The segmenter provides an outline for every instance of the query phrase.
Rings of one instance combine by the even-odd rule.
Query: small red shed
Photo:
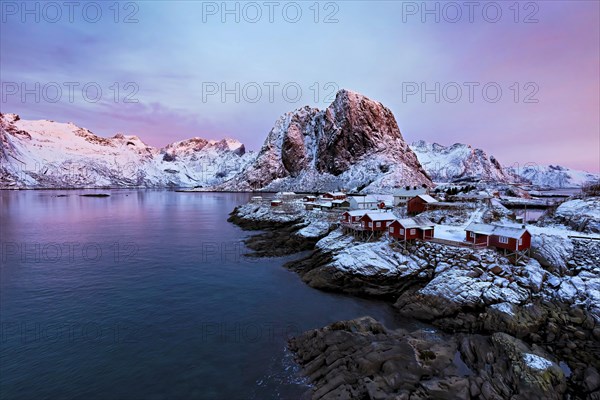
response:
[[[387,231],[388,226],[397,218],[392,212],[370,212],[372,213],[367,213],[361,217],[359,221],[364,229],[367,230],[376,232],[377,231]]]
[[[429,195],[425,194],[421,194],[423,195],[418,195],[407,201],[407,213],[412,215],[417,214],[423,212],[427,209],[427,205],[432,203],[436,203],[438,201]]]
[[[271,202],[271,206],[273,207],[277,207],[282,205],[282,200],[272,200]]]

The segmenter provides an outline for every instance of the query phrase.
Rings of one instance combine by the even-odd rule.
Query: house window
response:
[[[508,242],[508,237],[502,236],[499,237],[499,242],[505,244],[509,243]]]
[[[376,227],[381,227],[381,222],[377,222],[376,225]]]
[[[372,228],[373,227],[373,223],[371,221],[370,223],[369,221],[368,226]]]
[[[475,233],[473,232],[469,232],[469,237],[471,238],[475,238]]]
[[[401,234],[399,235],[404,235],[404,229],[400,229],[399,233]]]
[[[521,237],[518,242],[518,243],[520,247],[523,243],[523,239]]]
[[[395,232],[395,228],[394,227],[390,227],[390,233],[394,233]]]
[[[416,231],[415,229],[411,229],[410,232],[411,235],[413,235],[417,232]]]

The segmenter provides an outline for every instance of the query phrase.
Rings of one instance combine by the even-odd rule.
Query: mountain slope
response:
[[[486,152],[480,149],[473,148],[468,145],[459,143],[449,146],[445,146],[435,143],[429,143],[421,140],[413,143],[410,146],[429,175],[435,182],[447,182],[459,180],[481,180],[496,183],[523,183],[532,184],[536,186],[552,188],[575,188],[590,182],[598,182],[600,176],[583,171],[580,171],[557,165],[544,166],[538,165],[528,165],[524,167],[504,167],[492,156],[488,156]]]
[[[0,114],[0,187],[57,188],[121,186],[150,187],[186,187],[214,185],[232,177],[247,163],[254,158],[254,154],[246,154],[242,144],[234,140],[209,141],[201,138],[195,138],[171,144],[163,149],[158,149],[148,146],[136,136],[118,134],[111,138],[100,137],[71,123],[59,123],[52,121],[24,121],[14,114]]]
[[[422,140],[412,143],[410,147],[414,151],[422,165],[433,180],[439,182],[446,182],[461,179],[472,179],[506,183],[515,181],[515,176],[510,172],[505,170],[493,156],[488,156],[486,152],[480,149],[473,148],[469,145],[458,143],[451,146],[444,146],[437,143],[428,143]]]
[[[519,176],[525,181],[537,186],[553,188],[577,188],[589,183],[598,183],[600,180],[599,174],[594,174],[584,171],[571,169],[567,167],[556,165],[527,165],[519,168],[511,167],[507,168],[508,171]]]
[[[254,163],[248,165],[233,179],[218,187],[229,190],[272,190],[317,191],[343,189],[370,192],[376,191],[383,192],[390,191],[395,187],[410,185],[432,185],[430,180],[403,138],[392,113],[380,103],[371,100],[359,94],[346,90],[341,90],[332,104],[325,111],[307,107],[286,114],[279,118],[268,135]]]

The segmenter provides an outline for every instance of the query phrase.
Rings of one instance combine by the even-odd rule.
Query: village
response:
[[[507,221],[506,217],[492,223],[482,223],[482,216],[485,210],[495,210],[505,216],[511,213],[492,196],[464,196],[462,201],[450,201],[435,198],[426,187],[407,187],[397,190],[392,194],[349,195],[343,191],[303,195],[292,192],[279,192],[270,201],[270,206],[273,213],[294,213],[303,207],[305,213],[314,214],[318,218],[339,226],[344,234],[353,236],[357,240],[367,242],[378,240],[387,240],[392,248],[406,251],[408,245],[417,241],[427,241],[449,246],[465,247],[475,249],[494,248],[515,264],[521,261],[526,261],[530,254],[532,234],[518,218],[512,215],[513,220]],[[465,215],[459,228],[453,223],[432,222],[428,215],[443,215],[439,219],[452,221],[457,214]],[[251,203],[264,203],[262,196],[253,196]]]

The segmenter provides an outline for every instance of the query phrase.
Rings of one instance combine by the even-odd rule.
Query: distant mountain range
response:
[[[232,139],[213,141],[195,138],[173,143],[161,149],[148,146],[136,136],[118,134],[111,138],[100,137],[71,123],[60,123],[52,121],[24,121],[14,114],[0,114],[0,187],[52,188],[103,187],[189,187],[215,185],[233,177],[237,172],[254,159],[255,154],[245,152],[244,144]]]
[[[403,139],[392,112],[381,104],[352,91],[341,90],[331,105],[324,110],[306,107],[285,114],[277,120],[258,153],[246,152],[243,144],[234,139],[208,140],[198,137],[173,143],[163,148],[155,148],[147,145],[137,136],[118,134],[110,138],[101,137],[73,124],[50,121],[27,121],[14,114],[0,114],[0,188],[178,187],[191,188],[197,187],[237,191],[259,190],[270,191],[288,190],[299,191],[317,191],[343,189],[365,192],[390,192],[396,187],[420,185],[432,186],[433,182],[468,181],[480,180],[497,183],[527,182],[546,187],[576,187],[590,181],[598,181],[598,175],[557,166],[528,167],[519,169],[503,167],[496,159],[483,151],[464,144],[445,146],[418,141],[409,146]]]
[[[424,141],[416,141],[410,146],[417,156],[421,164],[433,181],[438,182],[467,181],[484,181],[496,183],[526,183],[541,187],[556,188],[575,188],[591,182],[596,182],[600,179],[599,175],[560,166],[533,165],[527,164],[521,167],[503,167],[498,160],[484,151],[465,144],[457,143],[450,146],[445,146],[435,143],[428,143]]]

